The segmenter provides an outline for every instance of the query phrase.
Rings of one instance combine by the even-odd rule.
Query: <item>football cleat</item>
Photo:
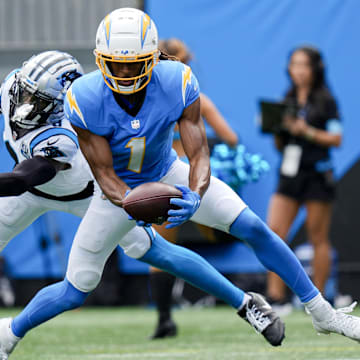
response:
[[[257,332],[263,335],[266,340],[273,346],[279,346],[283,340],[285,336],[285,326],[278,315],[273,311],[271,307],[261,295],[256,293],[248,292],[250,293],[246,293],[252,297],[242,309],[238,311],[238,315],[248,322],[255,330]]]
[[[334,309],[328,302],[323,302],[321,310],[319,309],[316,313],[312,312],[312,319],[313,325],[316,331],[320,334],[325,334],[336,333],[344,336],[354,340],[360,343],[360,318],[355,316],[349,315],[346,313],[352,312],[356,306],[356,302],[347,307],[338,309]]]
[[[155,330],[154,335],[153,333],[150,337],[151,340],[156,339],[158,339],[168,337],[175,337],[177,334],[177,327],[175,323],[170,319],[164,322],[160,322]]]
[[[2,318],[4,319],[0,319],[0,360],[7,360],[10,354],[13,350],[17,344],[19,342],[20,338],[14,335],[11,329],[11,324],[12,318]]]

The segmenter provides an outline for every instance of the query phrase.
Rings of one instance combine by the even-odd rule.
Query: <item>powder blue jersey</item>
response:
[[[172,148],[173,130],[176,122],[181,116],[184,109],[195,101],[199,96],[199,88],[197,80],[188,66],[176,61],[161,61],[154,67],[151,79],[146,88],[146,95],[142,106],[136,116],[131,116],[119,106],[114,97],[112,92],[105,83],[100,70],[90,73],[76,80],[68,91],[65,102],[65,113],[70,122],[76,126],[106,138],[110,145],[113,157],[114,168],[117,175],[132,188],[144,182],[157,181],[165,175],[172,163],[176,158],[176,154]]]

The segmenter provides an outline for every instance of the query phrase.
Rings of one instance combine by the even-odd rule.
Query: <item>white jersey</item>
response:
[[[71,165],[70,169],[59,171],[53,179],[42,185],[36,186],[37,189],[43,192],[57,197],[76,194],[84,190],[93,178],[88,164],[80,150],[77,137],[68,120],[63,119],[59,125],[47,125],[31,131],[21,138],[14,140],[10,126],[10,104],[9,91],[14,83],[15,79],[15,71],[7,77],[2,86],[1,91],[1,108],[4,120],[4,129],[3,138],[7,148],[18,163],[36,156],[41,156],[53,159],[57,161],[67,163]]]

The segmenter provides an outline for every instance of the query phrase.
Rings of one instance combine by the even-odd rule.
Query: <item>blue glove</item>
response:
[[[145,223],[144,221],[140,220],[135,220],[132,216],[128,214],[128,220],[134,221],[133,220],[137,221],[136,222],[136,225],[142,227],[150,227],[153,225],[149,223]],[[126,190],[125,195],[125,197],[129,194],[131,190]]]
[[[176,198],[171,198],[169,203],[181,208],[177,210],[169,210],[168,213],[169,216],[167,220],[171,224],[167,224],[166,227],[168,229],[178,226],[190,219],[197,210],[199,208],[201,199],[199,194],[193,191],[187,187],[182,185],[176,185],[174,186],[182,192],[182,199]]]

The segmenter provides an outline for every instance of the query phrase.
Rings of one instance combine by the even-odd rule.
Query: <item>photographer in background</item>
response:
[[[278,186],[276,192],[271,199],[268,216],[268,225],[284,240],[301,206],[305,205],[307,212],[305,225],[308,236],[314,248],[313,269],[313,281],[317,288],[323,293],[331,265],[330,254],[329,231],[333,201],[335,194],[335,185],[333,177],[333,168],[329,151],[331,147],[339,147],[342,140],[342,129],[337,108],[336,102],[326,83],[324,66],[320,52],[315,48],[307,46],[297,48],[291,52],[287,69],[291,85],[285,96],[284,103],[289,105],[289,109],[297,109],[283,118],[283,126],[284,130],[275,136],[275,145],[283,153]],[[275,273],[269,273],[267,294],[272,303],[282,305],[286,304],[286,286]]]

